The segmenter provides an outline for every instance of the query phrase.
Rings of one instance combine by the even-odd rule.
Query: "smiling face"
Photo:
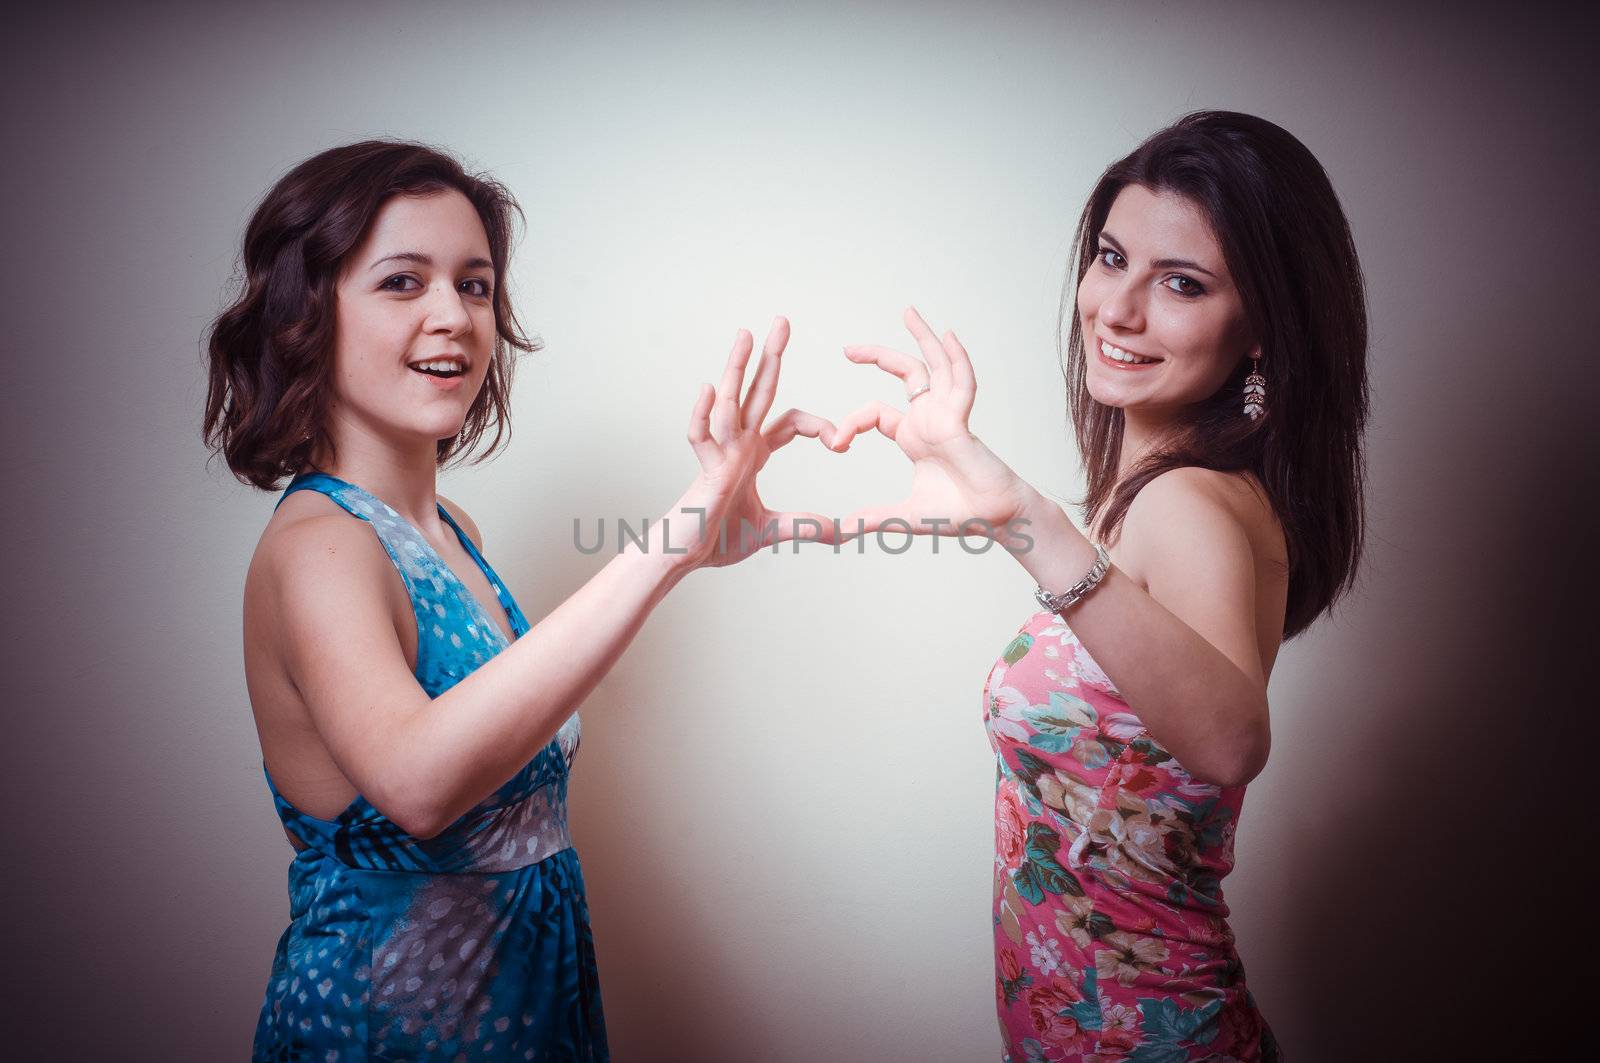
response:
[[[433,450],[436,441],[457,435],[486,378],[496,334],[493,295],[496,282],[485,228],[470,201],[456,190],[424,196],[395,196],[380,207],[362,244],[351,253],[338,280],[330,434],[339,442],[354,435],[406,450]]]
[[[1156,192],[1139,185],[1128,185],[1117,194],[1099,235],[1095,259],[1078,286],[1076,302],[1084,342],[1087,390],[1095,400],[1150,423],[1181,420],[1184,409],[1215,394],[1243,358],[1260,356],[1251,341],[1243,304],[1225,266],[1222,250],[1207,219],[1191,200],[1172,192]]]

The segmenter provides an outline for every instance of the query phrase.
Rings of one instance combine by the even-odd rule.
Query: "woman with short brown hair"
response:
[[[789,324],[777,318],[748,391],[742,386],[753,338],[740,330],[718,387],[701,387],[687,433],[702,472],[644,544],[632,543],[533,630],[487,560],[475,522],[436,492],[437,469],[490,434],[491,453],[505,430],[514,350],[533,350],[514,319],[505,286],[514,202],[502,187],[427,146],[370,140],[325,152],[292,169],[257,208],[244,240],[244,291],[212,328],[205,435],[239,479],[266,490],[292,477],[254,552],[244,591],[245,668],[268,784],[296,855],[290,868],[291,923],[280,939],[254,1042],[256,1060],[609,1058],[581,871],[566,828],[566,781],[579,738],[577,706],[621,655],[654,607],[690,570],[733,563],[773,541],[823,537],[815,515],[768,511],[756,493],[756,476],[773,448],[833,426],[792,410],[763,427],[774,397]],[[762,534],[718,536],[730,524]]]

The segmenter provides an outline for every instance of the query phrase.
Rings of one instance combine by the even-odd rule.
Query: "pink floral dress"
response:
[[[997,1007],[1008,1063],[1115,1060],[1152,1063],[1204,1060],[1272,1061],[1282,1057],[1246,986],[1219,883],[1232,867],[1233,841],[1244,788],[1222,788],[1195,780],[1148,732],[1070,629],[1056,613],[1039,612],[1029,619],[995,665],[983,690],[985,726],[997,755],[995,897]]]

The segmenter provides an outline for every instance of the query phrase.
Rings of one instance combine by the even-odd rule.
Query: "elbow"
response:
[[[1233,763],[1225,766],[1223,770],[1216,772],[1214,777],[1208,781],[1221,788],[1236,788],[1245,786],[1256,778],[1265,767],[1265,756],[1258,759],[1240,759]]]
[[[1263,770],[1267,762],[1271,744],[1270,730],[1263,710],[1259,723],[1242,728],[1230,735],[1226,745],[1218,750],[1204,773],[1190,771],[1200,781],[1224,788],[1243,787],[1255,779]]]
[[[395,819],[396,824],[417,840],[428,841],[443,833],[454,822],[456,815],[447,811],[445,794],[436,788],[417,786],[410,788],[411,799],[400,801],[398,809],[404,815],[404,819]]]
[[[403,820],[394,817],[390,817],[400,828],[413,838],[420,841],[428,841],[438,836],[448,824],[443,822],[437,817],[433,817],[422,814],[412,813]]]
[[[437,754],[438,750],[408,735],[392,733],[382,748],[383,754],[371,774],[375,792],[368,795],[369,802],[392,823],[414,839],[428,841],[443,833],[455,819],[446,810],[453,796],[448,792],[446,782],[449,773]]]
[[[369,802],[386,818],[412,838],[423,841],[429,840],[439,835],[448,824],[432,811],[429,805],[414,798],[406,799],[400,796],[389,796],[380,801],[369,798]]]
[[[398,770],[389,772],[379,795],[369,797],[369,802],[383,815],[408,835],[418,840],[427,841],[442,833],[452,820],[443,813],[440,797],[433,788],[425,785],[413,774]]]

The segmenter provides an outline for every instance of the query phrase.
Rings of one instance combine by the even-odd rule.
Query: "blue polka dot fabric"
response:
[[[581,870],[566,827],[567,780],[581,734],[575,713],[550,743],[498,790],[433,839],[412,838],[359,795],[335,820],[321,820],[298,811],[265,775],[283,826],[305,844],[289,867],[290,924],[279,940],[254,1041],[253,1060],[334,1063],[365,1061],[609,1060],[592,938]],[[303,473],[282,494],[315,489],[372,527],[404,581],[418,626],[417,681],[433,699],[509,645],[499,627],[420,533],[387,504],[355,485],[323,473]],[[530,626],[502,581],[442,505],[438,510],[495,591],[517,638]]]

